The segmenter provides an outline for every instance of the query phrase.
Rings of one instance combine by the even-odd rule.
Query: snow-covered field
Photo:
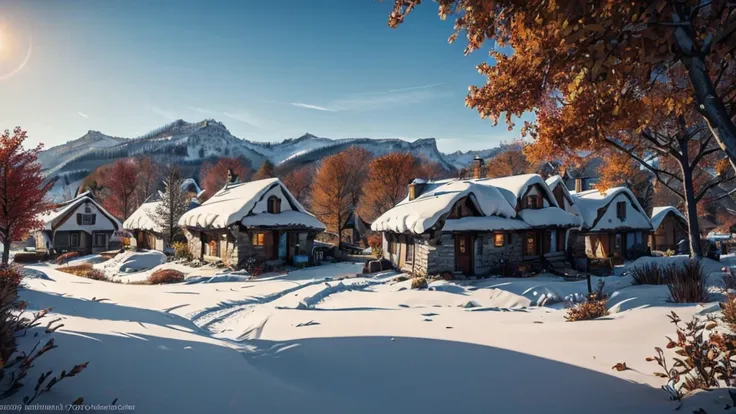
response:
[[[671,413],[678,407],[661,388],[663,381],[652,374],[658,367],[644,360],[674,332],[665,315],[674,310],[684,319],[713,307],[709,304],[668,305],[666,286],[632,286],[629,276],[604,277],[612,314],[599,320],[568,323],[561,300],[586,293],[585,281],[568,282],[550,275],[527,279],[491,279],[457,282],[435,281],[425,291],[410,290],[410,281],[395,282],[396,273],[386,272],[371,278],[355,278],[362,264],[335,263],[251,281],[145,286],[98,282],[63,273],[47,265],[28,266],[29,273],[48,277],[26,278],[22,296],[31,311],[53,306],[52,318],[61,316],[64,326],[52,335],[60,347],[38,359],[28,381],[28,389],[40,373],[51,368],[57,372],[89,359],[89,367],[79,376],[63,381],[42,397],[40,402],[70,402],[82,395],[87,403],[108,404],[117,398],[119,404],[133,404],[138,413],[283,413],[287,412],[352,413],[481,413]],[[680,413],[700,408],[714,413],[730,402],[722,393],[701,393],[686,399]],[[632,370],[618,372],[611,367],[622,361]],[[708,271],[716,271],[722,264],[709,262]],[[25,345],[39,338],[25,337],[20,344]]]

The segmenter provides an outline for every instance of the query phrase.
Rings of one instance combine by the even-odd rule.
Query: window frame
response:
[[[81,225],[94,225],[96,221],[95,214],[93,213],[82,213],[80,219]]]
[[[616,214],[618,219],[622,220],[626,220],[626,201],[618,201],[616,207]]]
[[[536,209],[540,208],[539,207],[539,195],[535,194],[530,194],[526,196],[526,202],[527,208]]]
[[[525,233],[522,247],[523,251],[523,256],[537,256],[538,254],[537,249],[538,251],[537,244],[537,236],[536,232],[531,231]],[[533,243],[532,247],[533,245],[531,252],[529,246],[530,239]]]
[[[265,240],[266,233],[262,232],[253,232],[251,236],[251,246],[255,248],[265,248],[265,244],[266,238]]]
[[[413,263],[414,259],[415,251],[415,246],[414,239],[412,238],[408,238],[406,243],[407,247],[405,253],[405,262],[408,263]]]
[[[271,214],[280,214],[281,212],[281,198],[278,197],[274,195],[271,195],[267,200],[267,212]]]
[[[94,233],[93,236],[93,246],[97,247],[101,247],[106,246],[107,242],[107,238],[105,233]],[[98,237],[101,237],[102,243],[97,243],[98,239]]]
[[[493,234],[493,241],[494,247],[503,247],[506,245],[506,241],[507,237],[505,233],[497,232]]]
[[[80,247],[81,242],[81,238],[79,233],[70,233],[69,236],[69,246],[72,247]],[[74,242],[75,240],[76,238],[76,243]]]

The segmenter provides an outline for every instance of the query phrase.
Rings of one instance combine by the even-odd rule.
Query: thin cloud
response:
[[[188,106],[187,108],[192,111],[204,114],[212,114],[216,112],[208,109],[197,107],[192,107]]]
[[[78,115],[84,118],[88,118],[90,117],[86,114],[81,112],[78,112]]]
[[[162,108],[155,106],[154,106],[150,108],[152,112],[153,112],[159,115],[168,120],[173,121],[182,118],[179,114],[171,110]]]
[[[388,92],[392,93],[408,91],[426,89],[434,88],[440,86],[444,85],[444,83],[436,83],[432,84],[424,85],[420,86],[416,86],[401,88],[389,90]]]
[[[235,113],[231,112],[223,112],[223,115],[235,120],[242,122],[256,128],[265,129],[265,122],[258,117],[252,114],[245,111],[239,111]]]
[[[340,110],[338,109],[334,109],[321,106],[303,103],[290,103],[290,105],[303,108],[321,111],[333,112],[337,112]]]

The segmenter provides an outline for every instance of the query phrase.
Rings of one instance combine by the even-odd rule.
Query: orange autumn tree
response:
[[[424,173],[420,159],[409,153],[391,153],[377,158],[370,162],[368,178],[365,184],[364,195],[360,202],[359,213],[362,218],[372,221],[393,207],[406,197],[408,192],[408,185],[414,178],[423,177]]]
[[[486,165],[486,176],[489,178],[494,178],[518,175],[533,172],[533,168],[520,148],[510,148],[489,159]]]
[[[651,208],[655,206],[653,203],[654,197],[654,188],[651,183],[651,174],[644,169],[633,159],[627,154],[615,151],[608,151],[601,154],[605,161],[598,167],[599,179],[595,186],[599,191],[604,192],[610,188],[623,186],[631,189],[639,202],[643,206],[645,210],[651,213]]]
[[[450,37],[451,42],[463,33],[467,40],[466,54],[482,47],[487,40],[493,43],[492,57],[496,64],[482,63],[477,68],[488,79],[482,87],[471,86],[465,104],[496,123],[503,116],[510,128],[514,117],[535,110],[537,119],[524,125],[526,130],[534,130],[542,137],[548,127],[559,127],[571,134],[585,130],[607,128],[624,118],[639,129],[651,123],[647,113],[638,112],[633,102],[653,84],[663,80],[662,73],[674,69],[682,69],[681,81],[688,86],[688,93],[667,102],[666,108],[674,120],[688,111],[696,111],[736,169],[736,127],[733,121],[736,110],[736,63],[733,45],[736,41],[736,2],[728,0],[635,0],[624,2],[605,0],[520,1],[516,0],[437,0],[440,18],[455,17],[455,32]],[[396,0],[388,21],[390,27],[397,27],[422,0]],[[575,117],[544,117],[543,112],[560,106]],[[590,133],[580,135],[579,140],[590,140]],[[550,125],[561,120],[566,122],[560,126]]]
[[[204,202],[213,195],[223,188],[227,180],[228,169],[231,169],[234,174],[238,176],[241,182],[246,181],[252,170],[240,159],[236,158],[221,158],[215,163],[208,162],[203,165],[200,172],[200,182],[204,191]]]
[[[306,207],[310,205],[309,200],[311,190],[311,186],[314,175],[314,170],[310,167],[303,167],[291,171],[283,177],[283,183],[300,203]]]
[[[359,202],[359,198],[363,193],[363,185],[367,175],[370,154],[365,149],[358,147],[352,147],[347,150],[323,159],[313,179],[311,197],[311,210],[327,227],[328,231],[333,231],[341,238],[344,223],[351,211],[353,211]]]

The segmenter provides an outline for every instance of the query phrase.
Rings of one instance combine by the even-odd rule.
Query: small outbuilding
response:
[[[686,217],[676,208],[669,205],[664,207],[654,207],[652,211],[652,215],[650,220],[652,225],[652,232],[649,236],[649,245],[652,250],[656,250],[665,251],[669,250],[678,251],[678,243],[682,240],[688,240],[688,227]]]

